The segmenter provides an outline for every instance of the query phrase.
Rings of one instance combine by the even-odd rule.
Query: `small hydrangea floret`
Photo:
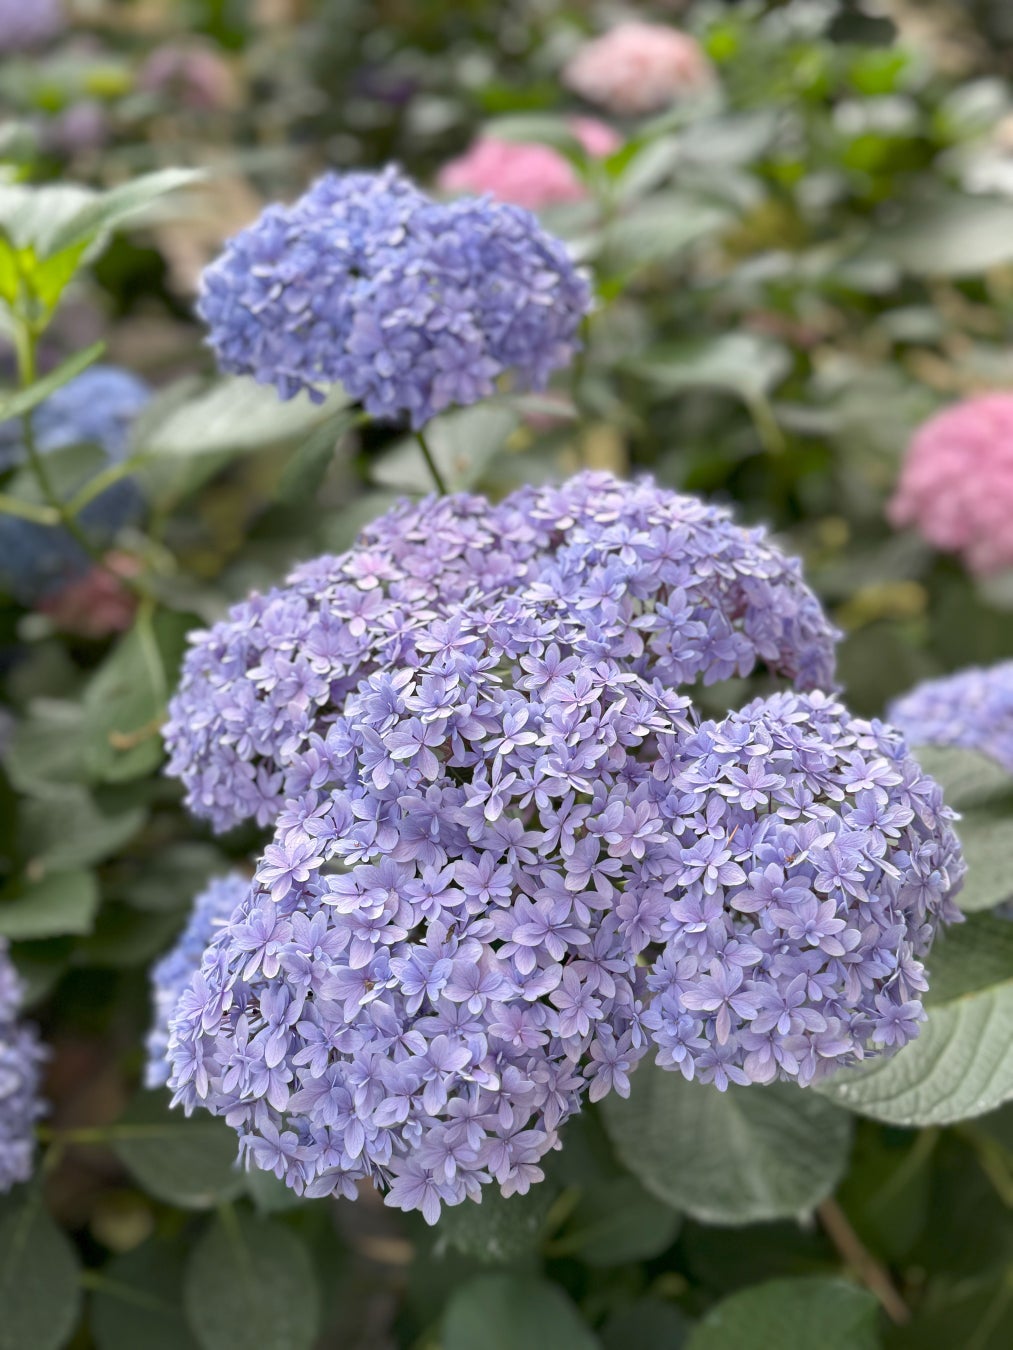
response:
[[[35,1028],[19,1020],[18,1012],[22,997],[22,986],[9,956],[6,941],[0,938],[0,1194],[8,1191],[13,1185],[28,1180],[32,1171],[35,1143],[34,1124],[45,1112],[39,1093],[41,1071],[46,1055]]]

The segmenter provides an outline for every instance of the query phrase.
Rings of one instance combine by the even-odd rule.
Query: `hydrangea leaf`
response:
[[[67,384],[100,359],[105,349],[105,342],[97,342],[70,357],[45,376],[24,389],[0,402],[0,422],[18,418],[33,410],[48,399],[54,392]]]
[[[0,1209],[0,1325],[0,1350],[57,1350],[64,1346],[77,1320],[79,1306],[78,1259],[72,1246],[44,1209],[40,1191],[36,1186],[10,1194]]]
[[[1007,794],[1005,800],[996,800],[976,809],[965,809],[955,825],[968,869],[963,887],[956,901],[965,912],[991,909],[1013,897],[1013,795]]]
[[[1013,925],[993,915],[979,914],[937,940],[929,959],[930,991],[926,1003],[929,1016],[918,1037],[892,1057],[882,1058],[843,1072],[817,1086],[823,1096],[864,1115],[896,1125],[909,1126],[943,1125],[985,1114],[1013,1097]]]
[[[55,871],[70,870],[90,866],[115,854],[135,835],[144,823],[147,814],[143,805],[106,814],[87,789],[71,783],[63,788],[53,786],[42,796],[24,801],[21,814],[23,849],[31,867]]]
[[[748,333],[730,333],[715,338],[691,339],[652,349],[629,368],[667,395],[693,389],[710,388],[732,393],[749,402],[763,397],[782,381],[790,368],[790,355],[782,344],[771,339]]]
[[[978,276],[1013,259],[1013,205],[1007,200],[982,196],[964,197],[953,195],[940,198],[934,202],[919,202],[897,223],[879,230],[861,252],[861,259],[889,261],[913,275],[955,277]]]
[[[218,1217],[194,1249],[187,1266],[184,1284],[185,1307],[190,1326],[203,1350],[308,1350],[316,1340],[320,1313],[320,1293],[309,1255],[300,1237],[280,1223],[227,1210]]]
[[[191,1119],[169,1110],[167,1094],[143,1091],[134,1100],[115,1128],[113,1147],[119,1158],[142,1187],[152,1196],[183,1208],[194,1209],[208,1208],[238,1194],[243,1188],[243,1174],[236,1164],[237,1142],[235,1133],[224,1122],[203,1113]]]
[[[547,1247],[550,1256],[572,1256],[592,1266],[608,1266],[653,1259],[669,1247],[678,1234],[682,1217],[667,1204],[649,1195],[633,1177],[618,1177],[590,1187],[581,1196],[564,1229]]]
[[[538,1246],[547,1214],[559,1191],[548,1180],[530,1188],[526,1194],[505,1197],[495,1188],[484,1188],[478,1204],[467,1201],[443,1210],[438,1231],[441,1238],[459,1251],[482,1262],[493,1263],[514,1261],[535,1251]]]
[[[830,1278],[778,1279],[739,1291],[713,1307],[697,1325],[687,1341],[687,1350],[784,1350],[788,1346],[818,1346],[820,1350],[876,1350],[880,1343],[877,1332],[878,1304],[872,1295],[843,1280]]]
[[[359,415],[355,409],[345,408],[311,431],[287,464],[278,486],[278,500],[288,504],[297,504],[312,498],[321,486],[345,435],[355,423]]]
[[[678,1307],[657,1297],[647,1296],[617,1309],[602,1327],[600,1334],[603,1350],[629,1350],[633,1347],[652,1347],[656,1350],[681,1350],[691,1327],[687,1317]]]
[[[703,1223],[734,1225],[795,1216],[814,1207],[833,1190],[845,1169],[852,1130],[846,1114],[813,1094],[789,1084],[729,1088],[726,1092],[683,1079],[681,1074],[643,1064],[634,1076],[629,1100],[610,1095],[601,1103],[606,1126],[623,1162],[651,1193]]]
[[[968,808],[981,806],[994,797],[1008,795],[1013,785],[1009,772],[993,759],[976,751],[958,747],[931,745],[913,745],[912,752],[926,773],[937,780],[942,786],[947,804],[961,812]]]
[[[15,940],[35,939],[72,934],[85,934],[91,932],[99,901],[99,893],[94,875],[84,869],[53,873],[24,886],[16,899],[0,904],[0,935]]]
[[[115,1258],[102,1268],[96,1291],[91,1302],[91,1327],[99,1350],[179,1350],[198,1350],[198,1342],[187,1327],[182,1310],[182,1271],[186,1247],[182,1240],[171,1244],[157,1240],[150,1240],[134,1250]]]
[[[538,1277],[490,1274],[469,1281],[454,1294],[445,1312],[441,1344],[444,1350],[474,1350],[478,1345],[484,1350],[595,1350],[598,1343],[565,1293],[557,1287]]]
[[[598,247],[607,251],[608,263],[621,272],[634,272],[642,268],[673,260],[689,247],[726,226],[731,216],[727,209],[683,192],[668,191],[653,193],[627,212],[601,240]]]
[[[28,715],[17,723],[5,754],[5,769],[14,786],[21,792],[32,795],[49,784],[86,781],[87,773],[84,763],[84,749],[88,733],[81,704],[68,700],[38,699],[29,704]]]
[[[437,418],[426,428],[426,439],[437,467],[451,492],[474,488],[494,458],[501,453],[507,440],[517,425],[518,419],[514,409],[483,404],[472,408],[458,409]],[[434,485],[418,444],[413,438],[407,438],[377,460],[372,467],[372,479],[382,486],[423,493],[432,492]]]

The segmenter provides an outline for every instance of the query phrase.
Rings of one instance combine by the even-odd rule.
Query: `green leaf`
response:
[[[998,800],[977,809],[965,808],[955,825],[962,847],[968,870],[963,887],[955,900],[965,912],[987,910],[1013,897],[1013,794],[1008,794],[1004,800]]]
[[[194,1249],[186,1271],[184,1293],[186,1311],[191,1327],[203,1350],[311,1350],[319,1323],[320,1293],[309,1256],[300,1238],[279,1222],[228,1212],[218,1218]]]
[[[143,913],[127,904],[106,902],[100,909],[94,932],[80,941],[75,954],[78,964],[118,969],[148,964],[165,950],[178,936],[181,924],[179,909],[165,913]]]
[[[0,903],[0,936],[15,940],[34,939],[91,932],[99,901],[98,888],[93,874],[87,871],[54,872],[37,882],[24,885],[16,899]]]
[[[1013,786],[1009,773],[993,759],[974,751],[953,747],[914,745],[912,752],[925,773],[937,780],[943,788],[947,805],[959,811],[987,802],[989,798],[1007,795]]]
[[[83,781],[86,777],[84,757],[87,734],[83,710],[78,703],[65,700],[37,699],[30,704],[27,717],[17,723],[5,755],[5,767],[10,780],[19,791],[32,795],[52,785]]]
[[[826,1278],[778,1279],[737,1292],[716,1305],[697,1325],[687,1341],[687,1350],[788,1350],[789,1346],[814,1350],[876,1350],[880,1343],[877,1332],[878,1304],[873,1295],[840,1279]]]
[[[105,342],[98,342],[72,356],[51,372],[25,389],[0,402],[0,421],[16,419],[33,410],[58,390],[100,359],[105,349]]]
[[[115,854],[139,831],[147,816],[146,808],[140,806],[111,814],[104,813],[86,787],[71,784],[65,787],[52,786],[41,796],[24,801],[21,813],[22,845],[31,867],[54,871],[64,871],[91,866]]]
[[[91,1326],[98,1350],[179,1350],[198,1350],[198,1343],[186,1324],[182,1310],[182,1268],[187,1246],[182,1240],[171,1243],[150,1239],[135,1250],[115,1258],[102,1267],[91,1303]]]
[[[669,191],[651,194],[622,216],[606,232],[600,250],[611,268],[623,272],[674,260],[689,247],[724,227],[730,219],[730,213],[724,208],[685,193]]]
[[[731,333],[713,338],[689,339],[650,349],[644,356],[628,366],[631,373],[647,380],[665,394],[704,388],[721,390],[738,396],[748,403],[764,398],[787,374],[791,365],[790,354],[781,343],[749,333]]]
[[[438,468],[451,492],[469,490],[479,483],[494,458],[503,452],[506,442],[519,423],[515,409],[501,405],[478,404],[472,407],[453,410],[434,419],[425,429],[426,440]],[[434,484],[418,443],[414,438],[407,437],[370,466],[373,482],[399,490],[424,494],[434,491]]]
[[[153,1197],[186,1209],[207,1209],[239,1194],[243,1187],[243,1174],[236,1164],[238,1148],[236,1134],[224,1121],[202,1112],[190,1119],[168,1107],[168,1093],[140,1092],[114,1128],[113,1149],[140,1185]]]
[[[188,168],[169,168],[150,173],[94,196],[47,231],[41,248],[36,244],[37,253],[51,256],[87,243],[110,232],[148,208],[159,199],[183,187],[192,185],[205,176],[202,171]]]
[[[582,1194],[564,1229],[550,1244],[548,1251],[551,1256],[572,1256],[593,1266],[609,1266],[653,1259],[667,1249],[675,1239],[680,1226],[680,1216],[668,1205],[648,1195],[633,1177],[619,1177],[598,1183]]]
[[[532,1253],[538,1246],[547,1214],[558,1194],[558,1188],[547,1181],[530,1188],[526,1194],[503,1197],[495,1187],[483,1188],[480,1202],[466,1201],[458,1205],[445,1207],[440,1218],[439,1231],[440,1239],[459,1251],[484,1263],[510,1262]]]
[[[656,1297],[648,1296],[619,1309],[610,1316],[600,1332],[603,1350],[682,1350],[690,1330],[690,1325],[684,1313],[679,1308]]]
[[[933,202],[917,202],[897,223],[878,230],[859,255],[860,260],[887,260],[915,276],[974,277],[1013,260],[1013,203],[1003,198],[976,196],[945,196]]]
[[[928,1018],[917,1038],[892,1056],[884,1056],[842,1072],[818,1085],[820,1094],[863,1115],[901,1126],[943,1125],[985,1114],[1013,1097],[1013,924],[990,914],[978,914],[938,938],[927,961],[929,972]]]
[[[584,154],[581,143],[574,133],[570,118],[560,115],[545,113],[512,113],[489,120],[483,124],[482,134],[506,141],[547,144],[568,153],[579,156]]]
[[[229,860],[214,844],[193,840],[182,840],[160,848],[154,857],[149,856],[124,862],[124,879],[110,885],[110,892],[137,909],[158,914],[167,913],[179,916],[181,911],[188,910],[194,898],[206,885],[212,876],[225,874],[229,868]]]
[[[92,678],[84,694],[83,708],[90,735],[85,762],[91,778],[108,783],[125,782],[151,773],[161,762],[164,752],[160,733],[168,692],[174,687],[191,620],[185,615],[161,610],[148,628],[142,619],[120,640]]]
[[[39,1189],[34,1186],[11,1194],[0,1209],[0,1350],[60,1350],[76,1324],[79,1312],[78,1259],[72,1246],[45,1210]]]
[[[645,1064],[638,1069],[628,1101],[613,1095],[601,1103],[606,1126],[622,1161],[652,1194],[705,1223],[735,1225],[797,1215],[812,1209],[832,1191],[846,1168],[852,1127],[845,1112],[830,1108],[819,1096],[790,1084],[730,1088],[722,1094],[714,1086],[688,1082],[678,1073]]]
[[[280,501],[287,504],[299,504],[313,497],[321,487],[341,441],[360,416],[354,408],[345,408],[313,430],[299,447],[286,467],[279,482],[277,495]]]
[[[473,1279],[457,1290],[448,1304],[443,1321],[442,1350],[545,1350],[596,1350],[598,1342],[581,1318],[575,1306],[561,1289],[537,1277],[491,1274]]]

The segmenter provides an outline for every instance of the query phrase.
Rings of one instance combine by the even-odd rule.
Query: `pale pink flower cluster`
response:
[[[715,79],[713,68],[697,41],[689,35],[670,27],[636,21],[619,23],[600,37],[583,45],[563,71],[563,83],[588,101],[603,107],[618,115],[637,115],[658,111],[675,102],[704,92],[713,86]]]
[[[139,564],[133,556],[118,552],[112,552],[106,555],[103,566],[96,565],[81,577],[69,582],[54,594],[46,597],[38,605],[38,609],[47,615],[60,630],[73,635],[96,640],[127,630],[133,621],[137,606],[136,596],[118,577],[130,578],[139,572]]]
[[[581,200],[586,194],[586,189],[569,161],[553,147],[537,143],[512,141],[487,136],[477,139],[465,154],[447,163],[438,174],[438,187],[449,192],[489,193],[498,200],[534,210],[556,204]],[[617,150],[622,142],[617,133],[604,123],[591,118],[572,118],[569,128],[588,155],[601,159]]]
[[[931,417],[918,429],[909,447],[895,494],[888,506],[889,521],[897,527],[914,526],[935,548],[959,554],[971,571],[982,576],[1013,566],[1013,394],[996,393],[971,397]]]

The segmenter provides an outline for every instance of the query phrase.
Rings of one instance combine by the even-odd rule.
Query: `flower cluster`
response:
[[[569,160],[557,150],[545,144],[502,140],[493,136],[485,136],[476,141],[465,154],[447,163],[438,174],[438,187],[449,192],[489,193],[496,199],[534,210],[557,204],[582,200],[588,194]],[[585,152],[596,159],[617,151],[621,143],[619,136],[605,124],[590,118],[573,118],[570,129]]]
[[[16,1020],[22,994],[20,982],[9,958],[6,941],[0,938],[0,1194],[19,1182],[26,1181],[31,1174],[34,1148],[34,1124],[45,1111],[39,1096],[41,1066],[46,1056],[34,1028]]]
[[[146,1043],[145,1085],[151,1089],[165,1086],[169,1076],[167,1053],[169,1042],[169,1023],[179,999],[200,966],[203,954],[221,928],[229,922],[234,913],[250,894],[250,879],[237,872],[212,880],[194,899],[189,918],[174,947],[153,966],[150,973],[154,1019]]]
[[[968,398],[929,418],[917,431],[907,451],[897,490],[888,507],[889,520],[897,527],[914,526],[929,543],[942,550],[957,553],[974,573],[985,575],[1013,566],[1013,395],[997,393]]]
[[[69,581],[56,591],[44,596],[37,604],[38,611],[48,616],[56,628],[63,632],[94,640],[101,639],[130,628],[137,610],[137,594],[129,589],[127,579],[136,576],[141,564],[134,555],[113,551],[105,554],[101,565],[96,564],[82,575]]]
[[[33,434],[40,453],[49,454],[71,446],[86,444],[98,446],[111,465],[127,456],[129,428],[150,398],[149,386],[128,371],[113,366],[93,366],[54,392],[33,414]],[[62,527],[41,525],[8,515],[0,518],[0,585],[25,604],[51,597],[87,572],[91,562],[80,546]],[[120,480],[88,504],[79,517],[82,526],[98,539],[108,539],[139,514],[141,497],[133,481]],[[24,463],[25,451],[20,423],[0,423],[0,471]]]
[[[926,978],[922,961],[940,924],[960,920],[952,897],[962,884],[964,864],[939,785],[922,773],[899,734],[884,724],[853,719],[840,704],[820,694],[783,694],[754,702],[720,722],[704,722],[682,745],[683,764],[675,774],[667,809],[680,846],[673,876],[680,898],[645,918],[640,945],[664,944],[647,982],[655,997],[643,1020],[660,1050],[658,1063],[719,1087],[794,1078],[804,1085],[888,1047],[897,1049],[918,1034]]]
[[[934,745],[958,747],[977,751],[988,756],[1013,774],[1013,661],[1006,661],[987,668],[971,667],[946,677],[923,682],[893,704],[887,714],[913,745]]]
[[[0,54],[22,53],[43,46],[59,35],[65,27],[65,18],[63,0],[33,0],[27,4],[19,0],[1,0],[0,5]]]
[[[221,1114],[238,1130],[246,1155],[303,1194],[350,1194],[361,1177],[389,1185],[388,1202],[436,1220],[442,1203],[457,1204],[493,1180],[509,1195],[542,1178],[540,1163],[586,1092],[628,1091],[627,1072],[647,1048],[640,1026],[643,977],[626,931],[642,910],[661,903],[673,884],[662,844],[666,769],[687,702],[605,660],[590,662],[562,606],[531,606],[510,596],[483,615],[436,621],[420,636],[414,661],[364,678],[326,734],[332,781],[287,806],[258,870],[250,901],[213,943],[172,1019],[169,1054],[177,1100]]]
[[[170,755],[169,771],[185,783],[189,808],[222,830],[250,817],[269,825],[285,799],[320,785],[331,769],[320,741],[360,679],[374,670],[395,667],[413,659],[418,631],[459,607],[472,612],[513,591],[540,602],[561,598],[579,619],[593,658],[621,657],[628,670],[675,687],[748,675],[759,662],[803,688],[827,687],[833,683],[835,634],[797,567],[769,542],[762,530],[737,527],[725,511],[658,487],[648,479],[631,485],[602,473],[584,473],[560,487],[522,488],[494,507],[479,497],[458,496],[397,507],[366,529],[351,552],[300,567],[282,588],[247,600],[212,630],[194,634],[165,732]]]
[[[406,415],[416,428],[450,405],[469,405],[493,393],[496,381],[508,372],[524,387],[543,387],[553,370],[569,362],[577,346],[577,330],[592,301],[588,283],[575,269],[562,243],[544,232],[530,212],[483,198],[438,205],[392,168],[378,174],[324,175],[291,207],[274,206],[228,243],[223,254],[204,274],[199,308],[221,368],[274,385],[283,399],[304,391],[319,399],[323,387],[339,383],[374,416],[393,420]]]
[[[230,106],[236,98],[236,82],[232,71],[225,60],[214,47],[198,42],[167,42],[156,48],[143,65],[138,78],[138,87],[147,93],[170,98],[175,104],[196,112],[214,112]]]
[[[618,115],[637,115],[659,111],[674,102],[707,92],[714,85],[714,71],[708,59],[694,38],[673,28],[634,20],[620,23],[598,38],[584,44],[563,70],[563,82],[583,98]]]

